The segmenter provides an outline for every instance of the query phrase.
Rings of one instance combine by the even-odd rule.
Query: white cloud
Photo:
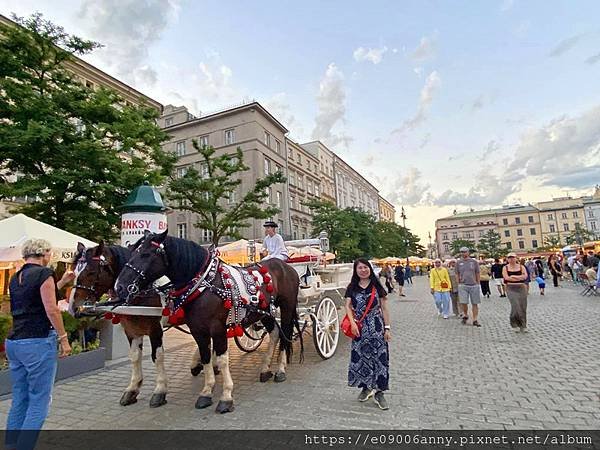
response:
[[[498,205],[503,203],[507,197],[518,190],[518,185],[514,183],[509,183],[494,175],[490,174],[490,168],[485,168],[474,176],[475,182],[473,186],[466,192],[460,192],[450,189],[447,190],[438,195],[431,196],[431,200],[433,204],[443,206],[456,206],[460,205],[467,206],[477,206]]]
[[[420,204],[428,197],[428,193],[430,186],[428,183],[422,182],[423,178],[420,170],[414,167],[410,167],[405,175],[398,177],[394,183],[391,191],[385,198],[394,204],[407,206],[408,205],[414,206]]]
[[[433,71],[427,78],[421,92],[418,106],[416,114],[411,118],[404,121],[399,128],[392,131],[392,133],[402,133],[413,129],[426,120],[429,109],[434,97],[434,95],[441,85],[441,79],[437,71]]]
[[[320,140],[328,145],[335,146],[340,144],[346,148],[353,139],[343,133],[334,133],[333,130],[336,125],[344,122],[346,110],[346,91],[343,74],[335,64],[331,62],[320,82],[317,97],[318,112],[315,120],[316,124],[312,134],[312,139]]]
[[[423,67],[415,67],[413,70],[415,73],[419,78],[423,75],[423,71],[424,71]]]
[[[419,44],[411,54],[411,58],[415,61],[423,61],[434,58],[437,52],[437,39],[438,35],[436,31],[432,36],[426,36],[422,37]]]
[[[177,17],[179,10],[179,3],[175,0],[148,0],[141,2],[134,0],[84,0],[77,14],[82,21],[85,28],[90,34],[92,39],[98,40],[105,47],[95,52],[95,56],[99,58],[110,72],[131,83],[139,84],[143,83],[151,85],[157,81],[157,73],[155,69],[147,65],[148,50],[154,43],[158,41],[171,20]]]
[[[600,53],[598,53],[596,54],[591,56],[585,60],[585,63],[591,65],[595,64],[600,61]]]
[[[276,93],[276,94],[264,101],[264,105],[270,113],[274,115],[284,126],[289,129],[294,136],[297,136],[300,141],[304,141],[305,139],[304,132],[305,134],[304,128],[292,112],[292,109],[289,103],[285,92]]]
[[[376,65],[380,63],[383,59],[383,55],[387,52],[388,48],[384,46],[380,48],[368,48],[360,47],[354,50],[353,55],[354,59],[359,62],[369,61]]]
[[[565,39],[560,42],[550,51],[549,56],[552,57],[557,57],[567,52],[577,44],[581,38],[585,36],[585,32],[581,34],[578,34]]]
[[[506,12],[510,10],[514,5],[514,0],[504,0],[501,6],[501,12]]]
[[[585,173],[590,186],[600,178],[600,106],[597,106],[573,118],[565,115],[554,119],[539,129],[532,129],[523,134],[516,149],[515,157],[507,170],[523,177],[535,176],[540,178],[542,183],[568,187],[581,187]]]

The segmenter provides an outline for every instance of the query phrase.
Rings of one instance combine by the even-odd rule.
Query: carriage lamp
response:
[[[326,231],[323,231],[319,233],[320,249],[324,254],[329,250],[329,241],[328,236]]]
[[[255,240],[248,240],[247,249],[247,255],[250,262],[253,263],[255,262],[255,257],[256,245]]]

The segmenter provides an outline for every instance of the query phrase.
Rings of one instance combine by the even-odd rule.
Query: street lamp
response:
[[[329,251],[329,242],[328,235],[326,231],[321,231],[319,235],[320,247],[321,252],[324,254],[328,251]]]
[[[401,210],[401,217],[403,222],[403,226],[405,234],[405,241],[406,255],[407,265],[409,264],[409,260],[408,241],[408,235],[406,227],[406,221],[407,217],[405,213],[404,207],[402,205]]]

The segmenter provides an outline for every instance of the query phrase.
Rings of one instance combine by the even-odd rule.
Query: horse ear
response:
[[[156,235],[156,241],[163,243],[166,238],[168,234],[168,230],[163,231],[165,232]]]
[[[78,242],[77,245],[77,251],[78,253],[82,253],[85,252],[86,248],[84,244],[82,242]]]
[[[101,240],[95,251],[95,255],[93,256],[100,256],[103,254],[105,243],[104,245],[104,240]]]

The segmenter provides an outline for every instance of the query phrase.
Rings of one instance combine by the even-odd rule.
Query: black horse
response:
[[[108,246],[101,242],[97,247],[86,249],[82,243],[78,245],[74,262],[77,276],[74,288],[71,293],[69,304],[69,311],[76,317],[81,316],[83,304],[94,304],[99,301],[101,296],[111,291],[119,274],[131,256],[131,252],[128,248],[120,246]],[[164,362],[163,329],[160,317],[150,316],[120,315],[119,318],[130,346],[129,356],[132,363],[132,372],[130,382],[120,400],[120,405],[125,406],[136,403],[143,380],[142,366],[143,336],[149,336],[152,360],[156,367],[157,374],[156,385],[150,401],[150,407],[159,407],[166,403],[167,387],[167,378]],[[162,307],[162,303],[159,294],[151,289],[130,300],[130,305]],[[199,355],[196,349],[191,370],[193,375],[200,373],[202,366],[199,361]]]
[[[119,275],[115,286],[118,297],[126,300],[165,274],[179,290],[188,286],[191,280],[203,273],[214,263],[222,264],[213,260],[207,250],[193,242],[168,236],[166,232],[160,234],[151,234],[139,242],[129,261]],[[216,356],[217,366],[223,376],[223,393],[215,411],[222,413],[233,411],[233,400],[232,396],[233,384],[229,368],[227,332],[227,321],[229,310],[225,307],[223,299],[218,295],[225,287],[221,278],[217,276],[211,282],[210,288],[203,290],[199,297],[184,305],[185,321],[198,345],[205,375],[205,385],[196,403],[196,408],[206,408],[212,404],[212,392],[215,382],[214,372],[210,368],[212,354]],[[299,279],[295,270],[280,260],[272,259],[261,264],[268,270],[272,282],[270,290],[263,285],[261,289],[262,296],[274,298],[274,305],[280,308],[281,322],[280,327],[271,315],[255,312],[246,317],[243,325],[247,326],[260,319],[271,336],[269,352],[265,355],[259,379],[263,382],[274,376],[269,369],[269,363],[276,345],[280,337],[279,367],[274,381],[285,381],[285,363],[290,361],[294,326],[300,331],[296,309],[299,285]],[[301,333],[300,333],[301,354],[303,350]],[[212,338],[213,352],[209,349]]]

